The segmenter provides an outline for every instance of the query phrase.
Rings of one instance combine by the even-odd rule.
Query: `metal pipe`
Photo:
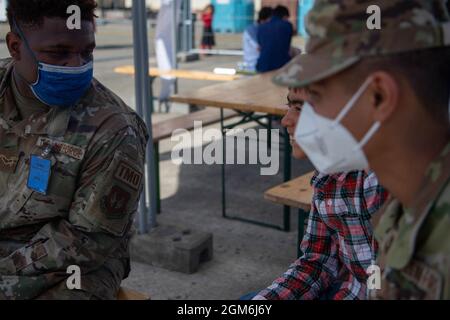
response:
[[[133,29],[134,51],[135,81],[136,109],[137,113],[143,118],[148,128],[149,142],[146,148],[146,163],[145,190],[142,195],[139,206],[138,218],[139,226],[139,234],[148,233],[150,229],[156,226],[156,209],[157,201],[156,193],[155,168],[152,129],[152,116],[150,110],[153,101],[150,90],[149,67],[148,41],[147,34],[147,18],[145,1],[139,0],[133,0],[132,15],[133,13]],[[150,210],[147,209],[146,203],[147,193],[150,197]]]
[[[178,63],[177,59],[178,45],[177,37],[178,31],[178,14],[179,0],[172,0],[173,21],[172,36],[172,69],[176,70],[177,68],[178,70]],[[174,80],[174,94],[178,94],[178,81],[176,77]]]

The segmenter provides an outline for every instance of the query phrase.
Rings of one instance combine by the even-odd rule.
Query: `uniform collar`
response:
[[[422,226],[435,204],[436,200],[448,183],[450,176],[450,141],[444,148],[436,159],[428,166],[422,183],[414,202],[410,208],[403,208],[397,200],[391,202],[389,212],[393,213],[391,217],[387,217],[392,221],[387,225],[397,225],[397,240],[393,242],[387,253],[387,257],[386,261],[390,267],[400,269],[406,266],[413,256],[415,249],[418,236]]]
[[[11,81],[13,81],[12,77],[13,63],[12,59],[8,59],[0,61],[3,66],[4,73],[0,75],[0,104],[3,104],[3,110],[0,110],[0,127],[7,131],[15,134],[20,137],[27,137],[30,135],[46,135],[56,137],[63,136],[67,129],[72,108],[51,108],[40,113],[36,113],[25,119],[20,118],[16,102],[12,90]]]
[[[0,62],[0,100],[4,95],[7,87],[9,87],[8,82],[9,79],[12,71],[13,65],[13,59],[9,58],[5,59],[1,59]]]

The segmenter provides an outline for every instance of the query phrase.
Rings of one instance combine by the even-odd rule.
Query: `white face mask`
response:
[[[361,141],[358,143],[349,131],[340,123],[355,104],[373,80],[369,77],[333,121],[316,113],[313,108],[309,103],[305,103],[302,109],[300,120],[296,128],[295,137],[296,141],[308,156],[318,171],[322,173],[329,174],[353,171],[367,169],[369,166],[367,158],[362,149],[378,130],[380,126],[380,122],[376,122],[370,129]]]

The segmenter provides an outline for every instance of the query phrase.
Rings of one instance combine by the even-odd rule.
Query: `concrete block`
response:
[[[137,235],[132,238],[130,247],[132,260],[171,270],[189,274],[195,273],[198,269],[201,263],[211,260],[213,256],[213,234],[188,229],[183,229],[173,226],[168,226],[160,225],[153,229],[149,234],[141,235]]]

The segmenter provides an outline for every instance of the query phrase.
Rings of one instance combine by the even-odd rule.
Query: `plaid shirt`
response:
[[[269,287],[258,294],[257,298],[274,299],[300,299],[305,300],[322,298],[325,293],[331,299],[337,300],[348,299],[366,299],[366,283],[367,277],[366,270],[374,257],[377,249],[375,241],[372,236],[371,215],[378,211],[387,198],[387,192],[380,186],[374,173],[358,172],[333,175],[316,174],[312,179],[311,183],[314,188],[314,194],[306,232],[300,248],[304,253],[289,269],[283,276],[278,279]],[[334,292],[330,296],[330,289]]]

